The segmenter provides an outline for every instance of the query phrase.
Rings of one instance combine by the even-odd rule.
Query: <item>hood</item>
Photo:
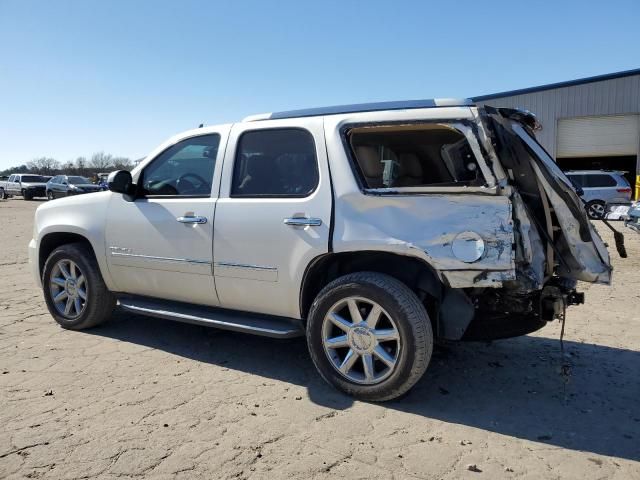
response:
[[[65,196],[50,202],[44,202],[37,208],[37,212],[41,212],[60,211],[69,213],[69,212],[73,213],[74,209],[81,208],[86,208],[87,205],[91,206],[92,205],[98,206],[103,204],[103,202],[107,202],[112,193],[108,191],[104,191],[100,192],[96,192],[95,195],[88,196],[82,195],[75,195]]]

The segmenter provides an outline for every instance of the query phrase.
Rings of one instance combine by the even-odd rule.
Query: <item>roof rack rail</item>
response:
[[[431,99],[400,101],[390,101],[358,104],[342,105],[285,111],[247,116],[243,121],[252,121],[306,117],[332,115],[350,113],[360,113],[378,111],[415,109],[445,107],[468,106],[473,106],[474,102],[469,99],[461,99],[444,98],[440,99]]]

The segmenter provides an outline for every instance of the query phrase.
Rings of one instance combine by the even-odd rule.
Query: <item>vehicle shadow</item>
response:
[[[491,343],[459,343],[436,348],[430,367],[420,382],[403,398],[383,404],[388,408],[446,422],[459,424],[554,446],[640,461],[640,352],[572,341],[564,341],[565,357],[563,363],[558,339],[527,336]],[[118,310],[110,323],[86,332],[154,348],[184,357],[306,387],[313,402],[337,410],[349,408],[355,401],[328,386],[317,373],[308,355],[304,339],[278,340],[228,332],[134,315]],[[561,363],[571,366],[562,374]]]

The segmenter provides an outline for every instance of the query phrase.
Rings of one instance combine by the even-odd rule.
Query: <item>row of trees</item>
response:
[[[135,165],[133,161],[125,157],[118,157],[102,152],[98,152],[93,154],[90,158],[83,157],[79,157],[74,161],[61,162],[51,157],[40,157],[26,163],[17,167],[10,168],[4,171],[0,171],[0,175],[8,175],[12,173],[35,173],[45,175],[56,175],[60,174],[90,176],[100,173],[116,170],[131,170]]]

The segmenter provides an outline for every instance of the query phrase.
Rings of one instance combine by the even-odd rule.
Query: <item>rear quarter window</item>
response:
[[[617,185],[617,181],[610,175],[602,174],[594,174],[590,175],[585,175],[585,187],[597,188],[598,187],[614,187]]]
[[[480,186],[485,183],[475,156],[465,136],[450,124],[434,124],[356,127],[346,132],[352,155],[356,161],[362,183],[366,189],[416,187],[451,187]]]

